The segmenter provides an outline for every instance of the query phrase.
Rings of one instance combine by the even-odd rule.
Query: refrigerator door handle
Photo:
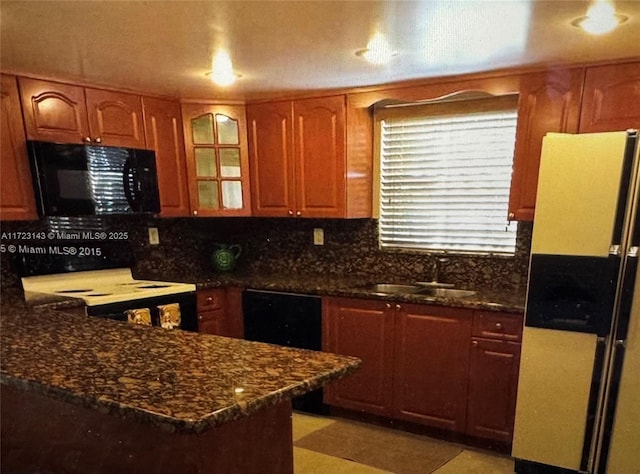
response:
[[[627,256],[629,258],[637,258],[638,256],[638,246],[633,246],[628,249]]]

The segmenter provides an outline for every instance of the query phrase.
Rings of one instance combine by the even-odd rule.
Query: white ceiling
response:
[[[28,1],[0,0],[0,67],[5,71],[62,78],[187,98],[239,99],[266,96],[275,92],[373,85],[396,81],[535,64],[577,62],[640,57],[640,0],[614,2],[614,6],[630,18],[615,31],[602,36],[590,36],[569,24],[575,18],[584,15],[589,2],[585,0],[520,1],[516,0],[342,1]],[[243,76],[235,85],[225,89],[215,86],[204,76],[218,47],[228,47],[236,70]],[[386,34],[398,55],[386,66],[373,66],[355,55],[376,30]]]

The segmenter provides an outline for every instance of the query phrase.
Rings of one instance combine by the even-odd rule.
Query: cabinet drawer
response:
[[[473,336],[487,338],[514,341],[521,341],[523,321],[523,316],[514,314],[487,312],[475,312],[473,324]]]
[[[216,309],[218,310],[202,311],[198,311],[198,332],[202,333],[218,335],[225,335],[225,314],[223,309]]]
[[[201,290],[197,292],[197,306],[199,312],[204,311],[212,310],[224,307],[225,299],[225,289],[208,289],[206,290]]]

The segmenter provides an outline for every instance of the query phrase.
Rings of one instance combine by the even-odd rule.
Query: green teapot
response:
[[[219,243],[215,243],[216,248],[212,254],[212,261],[213,265],[218,271],[225,272],[233,270],[235,266],[236,262],[242,251],[240,246],[236,244],[230,245]]]

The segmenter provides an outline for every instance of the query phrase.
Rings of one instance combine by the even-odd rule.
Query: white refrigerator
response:
[[[640,186],[638,131],[629,131],[592,134],[546,134],[543,143],[531,252],[512,454],[517,474],[640,474],[640,280],[637,275],[640,228],[639,202]]]

